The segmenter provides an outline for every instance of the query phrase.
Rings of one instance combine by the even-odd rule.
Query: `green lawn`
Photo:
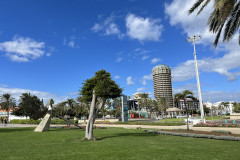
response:
[[[182,119],[178,118],[173,118],[171,119],[164,119],[157,121],[160,122],[183,122],[185,121],[183,120],[187,118],[180,118]]]
[[[217,120],[226,119],[228,117],[222,116],[218,117],[220,116],[213,116],[213,120]],[[206,120],[212,120],[212,117],[210,116],[206,116]]]
[[[84,137],[84,131],[77,129],[51,129],[50,131],[41,133],[34,133],[32,128],[10,128],[8,129],[0,129],[0,158],[5,160],[9,159],[13,160],[17,159],[28,160],[45,160],[54,159],[58,160],[87,159],[93,160],[110,159],[116,160],[117,159],[136,159],[140,160],[144,159],[149,160],[160,159],[181,160],[194,159],[192,160],[202,159],[206,160],[221,159],[235,160],[239,159],[239,150],[240,142],[205,139],[162,135],[146,133],[140,130],[116,128],[100,129],[95,130],[95,137],[99,140],[95,141],[83,141],[79,142],[78,140]]]

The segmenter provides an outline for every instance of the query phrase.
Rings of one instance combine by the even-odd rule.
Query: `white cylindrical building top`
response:
[[[171,70],[169,66],[164,64],[161,64],[156,66],[152,69],[152,73],[153,75],[156,74],[163,73],[167,73],[171,74]]]

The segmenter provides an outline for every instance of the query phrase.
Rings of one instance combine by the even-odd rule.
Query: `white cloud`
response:
[[[38,96],[39,98],[44,100],[45,104],[51,97],[55,102],[55,104],[56,104],[65,100],[70,97],[66,96],[57,96],[57,95],[52,93],[39,91],[27,89],[15,88],[0,88],[0,95],[7,93],[11,94],[16,100],[18,102],[22,93],[30,93],[30,94]]]
[[[126,78],[127,84],[128,85],[133,85],[134,84],[133,80],[131,76],[130,76]]]
[[[142,85],[146,85],[147,84],[147,80],[152,80],[153,79],[152,74],[152,73],[148,75],[144,75],[140,81],[141,81]]]
[[[161,59],[159,58],[153,58],[151,61],[152,64],[155,64],[161,61]]]
[[[120,34],[120,32],[116,24],[114,23],[110,23],[108,27],[106,29],[106,35],[116,34],[116,35]]]
[[[137,88],[137,92],[143,92],[147,90],[147,88],[142,88],[144,87],[140,88]]]
[[[142,58],[142,60],[146,60],[147,59],[151,57],[148,55],[144,55]]]
[[[198,35],[199,33],[203,37],[198,43],[208,46],[212,46],[216,35],[210,32],[207,25],[208,18],[212,10],[212,1],[200,15],[196,17],[196,13],[188,16],[188,11],[191,7],[195,1],[189,0],[175,0],[170,4],[165,4],[165,12],[169,17],[171,26],[179,26],[184,30],[182,31],[188,35],[186,36]],[[231,41],[227,43],[224,43],[220,41],[216,51],[220,51],[225,53],[225,55],[221,57],[215,58],[210,57],[203,59],[198,60],[199,70],[203,72],[215,72],[220,74],[226,77],[228,81],[232,81],[237,79],[240,75],[240,62],[239,64],[240,55],[239,53],[240,47],[238,44],[238,38],[236,34]],[[195,77],[194,62],[193,60],[188,60],[180,64],[174,68],[172,73],[174,81],[184,81]]]
[[[28,62],[28,61],[37,59],[44,55],[45,53],[44,48],[45,50],[45,43],[43,42],[38,42],[33,39],[26,37],[27,38],[23,37],[14,36],[13,40],[0,43],[0,51],[2,51],[6,53],[4,54],[12,60],[12,61],[21,62]]]
[[[117,75],[113,77],[115,78],[113,79],[119,79],[121,77]]]
[[[126,22],[127,34],[130,38],[139,40],[140,41],[159,41],[163,28],[163,27],[160,23],[160,19],[155,19],[138,17],[131,13],[126,16]]]
[[[102,26],[100,24],[96,23],[92,28],[91,30],[94,32],[98,32],[98,31],[102,30]]]
[[[4,87],[4,88],[8,87],[8,85],[2,84],[0,84],[0,87]]]
[[[64,39],[63,45],[65,45],[71,48],[79,48],[79,45],[76,44],[76,36],[71,36],[69,39],[65,38]]]
[[[102,32],[104,36],[105,35],[109,36],[110,35],[115,35],[119,37],[117,38],[121,38],[124,37],[124,33],[123,35],[119,29],[118,25],[114,22],[115,18],[112,14],[111,16],[107,17],[103,22],[99,23],[95,23],[93,27],[92,26],[91,30],[96,33],[98,32]]]
[[[120,62],[124,59],[122,57],[117,57],[116,62]]]
[[[140,48],[138,48],[134,49],[131,53],[131,54],[128,55],[130,56],[134,59],[138,57],[141,57],[142,60],[146,60],[146,59],[150,58],[150,53],[151,51]]]

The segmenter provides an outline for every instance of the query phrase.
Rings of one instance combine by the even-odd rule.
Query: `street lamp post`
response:
[[[195,68],[197,83],[198,90],[199,100],[200,106],[201,118],[204,123],[206,122],[204,114],[204,112],[202,100],[201,90],[199,77],[198,68],[197,59],[196,55],[195,42],[201,39],[201,36],[200,35],[196,36],[195,35],[191,37],[188,37],[187,40],[188,42],[192,42],[194,46],[194,54]]]

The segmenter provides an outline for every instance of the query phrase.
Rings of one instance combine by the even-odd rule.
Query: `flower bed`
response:
[[[211,123],[213,122],[209,123],[205,123],[201,122],[195,125],[192,126],[195,127],[233,127],[237,128],[240,127],[239,125],[233,124],[223,124]]]

